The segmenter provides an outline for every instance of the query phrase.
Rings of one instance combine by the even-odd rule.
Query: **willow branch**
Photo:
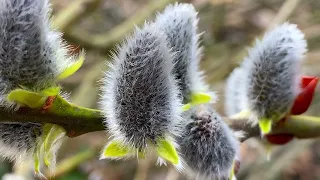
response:
[[[76,0],[78,1],[73,1],[69,6],[62,10],[57,14],[55,16],[53,20],[53,26],[64,32],[67,31],[67,30],[84,16],[90,12],[91,12],[99,6],[101,2],[101,0]]]
[[[103,122],[108,121],[99,110],[80,107],[66,101],[58,95],[52,102],[49,109],[45,110],[39,109],[21,108],[17,111],[13,112],[4,108],[0,108],[0,122],[20,122],[49,123],[60,125],[66,130],[69,137],[74,137],[91,132],[104,130],[105,127]],[[285,121],[272,128],[272,133],[288,133],[292,134],[296,137],[302,139],[320,137],[320,118],[318,117],[300,115],[298,116],[291,116]],[[260,133],[257,126],[253,126],[246,118],[240,119],[229,118],[223,117],[224,121],[235,131],[240,131],[244,132],[244,137],[239,140],[244,141],[252,137],[259,137]],[[206,110],[211,111],[211,109],[200,109],[206,111]]]
[[[73,137],[81,135],[87,133],[91,132],[104,130],[103,122],[103,118],[97,112],[97,116],[87,117],[81,117],[74,115],[62,115],[46,112],[42,112],[37,109],[22,108],[15,112],[11,112],[4,108],[0,108],[0,122],[24,122],[45,123],[49,123],[56,124],[62,126],[66,130],[69,137]]]
[[[91,34],[86,31],[82,30],[81,28],[73,29],[69,31],[65,32],[64,38],[71,42],[72,42],[84,48],[89,49],[101,50],[107,52],[127,34],[131,32],[134,29],[135,25],[142,24],[147,18],[152,16],[156,11],[163,9],[166,5],[170,3],[175,2],[175,0],[162,0],[160,1],[153,1],[148,4],[137,13],[129,18],[119,25],[113,28],[109,31],[105,33],[99,34]]]
[[[54,174],[50,174],[49,170],[47,173],[48,177],[51,177],[48,179],[54,179],[59,177],[67,173],[72,170],[80,164],[93,158],[96,154],[97,150],[93,149],[88,149],[78,153],[75,155],[63,160],[63,161],[59,163],[59,164],[56,168]]]

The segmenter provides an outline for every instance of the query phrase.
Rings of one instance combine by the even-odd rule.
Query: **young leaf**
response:
[[[192,107],[191,103],[186,103],[188,104],[183,105],[181,109],[182,109],[183,112],[187,111]]]
[[[173,144],[169,140],[165,139],[162,139],[157,142],[157,152],[160,157],[166,160],[175,165],[179,163],[179,157],[177,152]]]
[[[191,96],[191,103],[194,105],[196,105],[208,103],[211,101],[211,95],[204,93],[193,93]]]
[[[18,89],[11,91],[7,97],[8,101],[12,101],[18,103],[22,105],[25,105],[31,108],[39,108],[45,103],[46,97],[44,97],[34,92],[29,91],[21,89]]]
[[[58,95],[60,91],[60,87],[58,86],[54,87],[47,88],[41,91],[40,94],[44,96],[54,96]]]
[[[195,93],[191,94],[191,102],[186,104],[182,106],[182,111],[186,111],[190,109],[193,105],[194,106],[201,104],[209,103],[212,99],[211,95],[210,95],[206,93]]]
[[[234,160],[232,164],[232,166],[230,170],[229,179],[230,180],[236,180],[235,171],[236,160]]]
[[[54,146],[58,140],[65,136],[66,132],[64,128],[55,124],[46,124],[46,128],[43,133],[44,145],[44,160],[45,164],[49,167],[52,165],[54,165],[53,163],[55,160],[55,152],[56,148],[54,148]]]
[[[72,75],[77,71],[78,71],[83,64],[83,63],[85,59],[84,54],[83,52],[79,57],[79,59],[72,64],[67,67],[64,70],[58,77],[58,80],[61,80],[66,78]]]
[[[262,135],[268,134],[271,130],[272,126],[272,122],[271,119],[263,118],[264,119],[260,119],[259,122],[259,127],[261,131]]]
[[[100,159],[111,158],[121,158],[128,155],[130,152],[130,148],[127,147],[119,142],[114,140],[115,141],[112,141],[107,145],[103,151],[103,154],[102,154]]]
[[[40,139],[36,144],[36,148],[35,146],[33,154],[34,168],[35,174],[41,175],[40,164],[40,157],[42,145],[42,143]]]

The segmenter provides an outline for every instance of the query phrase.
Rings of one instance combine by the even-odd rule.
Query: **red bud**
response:
[[[301,86],[302,90],[298,96],[296,97],[295,101],[291,110],[291,114],[294,115],[298,115],[303,113],[306,112],[310,105],[312,101],[314,92],[318,82],[319,77],[307,76],[303,76],[301,80]]]
[[[239,171],[240,169],[240,161],[238,160],[236,160],[234,166],[234,172],[235,176]]]
[[[301,88],[302,90],[296,98],[292,108],[291,109],[291,115],[298,115],[303,113],[307,111],[312,101],[314,92],[317,85],[319,79],[318,77],[308,76],[303,76],[301,80]],[[291,141],[294,137],[294,135],[286,133],[282,133],[284,134],[269,134],[265,135],[265,138],[272,144],[278,145],[282,145],[287,143]],[[278,122],[282,123],[286,120],[285,118]]]
[[[265,138],[272,144],[278,145],[282,145],[288,143],[290,141],[294,138],[294,135],[290,134],[285,134],[285,133],[283,134],[271,134],[265,135]]]

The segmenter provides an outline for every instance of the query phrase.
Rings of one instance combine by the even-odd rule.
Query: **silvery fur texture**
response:
[[[293,24],[285,23],[266,33],[261,41],[257,41],[255,46],[249,50],[249,55],[245,60],[243,65],[248,73],[247,84],[247,94],[249,102],[249,109],[256,115],[258,119],[265,118],[278,119],[284,116],[290,109],[295,98],[298,94],[300,90],[299,86],[300,80],[300,68],[304,55],[307,50],[307,44],[301,31]]]
[[[193,92],[207,92],[208,88],[204,82],[201,71],[199,71],[199,63],[201,56],[201,48],[199,48],[199,34],[197,34],[197,28],[198,22],[197,13],[194,8],[191,4],[181,4],[175,3],[174,5],[170,5],[166,7],[164,11],[158,15],[155,21],[156,25],[166,34],[168,44],[174,54],[174,67],[173,72],[178,82],[181,92],[183,99],[183,103],[188,103],[190,100],[190,94]]]
[[[132,147],[142,150],[146,148],[148,143],[155,144],[158,139],[167,137],[173,137],[172,135],[178,133],[177,126],[180,120],[180,110],[181,104],[178,95],[179,93],[172,72],[173,67],[172,56],[165,41],[166,37],[154,24],[145,24],[142,29],[136,28],[134,34],[119,46],[116,54],[113,59],[115,61],[110,65],[110,69],[103,81],[101,107],[106,118],[106,123],[109,131],[114,139],[117,139]]]
[[[182,135],[178,140],[178,142],[182,156],[191,176],[197,177],[197,179],[211,179],[228,176],[228,174],[232,166],[233,160],[235,159],[238,152],[239,144],[230,128],[224,122],[219,114],[213,111],[210,111],[211,107],[198,106],[190,110],[184,114],[184,118],[187,122]]]
[[[247,77],[245,69],[241,67],[237,67],[239,68],[234,69],[232,73],[229,76],[226,82],[225,93],[225,112],[227,116],[231,116],[241,112],[243,110],[248,110],[248,101],[246,84],[244,82]]]
[[[17,88],[25,88],[31,91],[38,92],[54,85],[57,77],[71,61],[74,58],[68,56],[67,49],[62,41],[60,33],[51,29],[49,20],[50,8],[47,0],[1,0],[0,3],[0,91],[0,104],[4,107],[17,107],[18,105],[8,102],[6,98],[9,92]],[[11,123],[0,123],[0,147],[1,155],[5,157],[13,160],[18,158],[25,154],[32,152],[37,140],[42,133],[40,124],[30,123]]]

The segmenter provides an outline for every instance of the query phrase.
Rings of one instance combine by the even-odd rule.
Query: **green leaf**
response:
[[[45,177],[44,176],[41,172],[40,168],[41,166],[40,162],[40,158],[42,146],[42,141],[40,140],[38,140],[36,144],[36,148],[35,146],[33,153],[34,169],[35,174],[36,174],[41,177]]]
[[[69,66],[58,76],[58,80],[64,79],[70,76],[75,73],[75,72],[79,70],[83,63],[85,58],[84,53],[81,53],[80,57],[79,55],[79,59]]]
[[[182,109],[182,111],[187,111],[193,106],[201,104],[209,103],[211,100],[212,99],[211,95],[204,93],[193,93],[191,96],[191,102],[186,104],[181,107]]]
[[[40,152],[39,153],[37,148],[36,146],[33,156],[34,164],[34,170],[36,174],[40,174],[41,173],[40,170],[40,154],[39,156]]]
[[[230,169],[229,176],[229,180],[236,180],[236,177],[234,172],[235,170],[235,165],[236,161],[234,160],[232,164],[232,168]]]
[[[183,112],[189,110],[191,107],[191,103],[188,103],[182,106],[182,110]]]
[[[52,124],[45,124],[44,127],[43,135],[44,143],[44,161],[46,165],[46,166],[50,167],[51,166],[51,162],[53,162],[54,154],[55,152],[52,151],[52,149],[56,142],[60,139],[65,136],[66,132],[65,129],[58,125]]]
[[[160,157],[166,160],[175,165],[179,163],[179,157],[177,152],[175,148],[172,143],[168,140],[164,139],[162,139],[157,142],[157,152]]]
[[[60,87],[58,86],[54,87],[52,87],[45,89],[40,92],[41,95],[46,96],[54,96],[58,95],[60,91]]]
[[[264,119],[260,119],[259,122],[259,127],[261,131],[261,132],[263,135],[266,134],[270,133],[272,127],[272,123],[271,119],[263,118]]]
[[[203,93],[193,93],[191,96],[191,101],[192,105],[196,105],[208,103],[211,101],[211,96],[209,94]]]
[[[130,148],[129,148],[117,141],[111,141],[105,148],[102,154],[100,159],[111,158],[118,158],[123,157],[128,155],[130,151]]]
[[[8,101],[12,101],[18,103],[22,105],[25,105],[31,108],[38,108],[42,107],[46,100],[46,97],[40,95],[34,92],[29,91],[21,89],[17,89],[12,91],[11,91],[7,97]]]

